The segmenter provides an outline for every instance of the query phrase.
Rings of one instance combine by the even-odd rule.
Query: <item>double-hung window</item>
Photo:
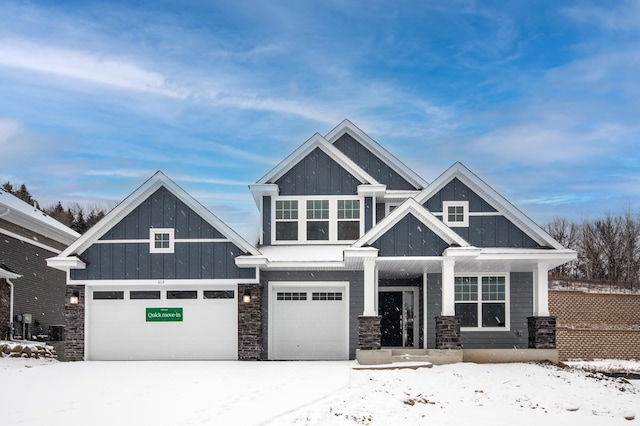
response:
[[[276,222],[275,227],[276,235],[276,240],[285,241],[298,240],[298,200],[277,200],[275,204],[275,216]]]
[[[338,240],[355,240],[359,238],[360,228],[360,200],[337,200],[337,226]]]
[[[480,328],[506,328],[508,319],[508,306],[507,302],[508,288],[506,276],[476,276],[455,276],[455,314],[461,317],[461,327]]]
[[[306,224],[307,240],[329,240],[329,200],[307,200],[306,203],[307,210],[306,211],[307,219]]]

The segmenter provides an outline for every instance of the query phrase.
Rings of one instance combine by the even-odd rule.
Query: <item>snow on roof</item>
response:
[[[266,246],[260,247],[260,252],[271,262],[311,262],[316,261],[320,262],[333,261],[343,261],[343,253],[350,245],[277,245],[273,246]]]
[[[0,216],[8,221],[38,232],[46,236],[65,244],[69,244],[80,236],[79,234],[45,213],[18,198],[0,187]]]

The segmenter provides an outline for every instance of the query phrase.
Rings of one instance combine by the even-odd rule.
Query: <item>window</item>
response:
[[[204,299],[234,299],[235,295],[235,294],[234,290],[205,290],[203,293]]]
[[[451,227],[465,227],[469,226],[468,219],[468,201],[449,201],[443,203],[443,222],[447,225]]]
[[[275,212],[276,214],[276,240],[282,241],[297,240],[298,238],[298,200],[277,200]]]
[[[312,300],[317,301],[324,300],[335,301],[333,300],[338,301],[342,300],[342,292],[313,292],[312,295]]]
[[[307,200],[306,204],[307,208],[307,240],[329,240],[329,200]]]
[[[277,300],[287,300],[285,301],[294,300],[307,300],[307,293],[305,292],[278,292],[277,295]]]
[[[499,328],[506,328],[507,320],[507,284],[505,276],[460,276],[455,278],[455,314],[462,317],[461,326],[466,327],[484,328],[488,327]]]
[[[320,243],[336,243],[340,241],[355,241],[361,236],[361,200],[340,196],[336,196],[323,198],[319,196],[308,196],[295,199],[274,199],[273,210],[274,214],[272,218],[274,222],[272,229],[272,242],[277,243],[297,242]]]
[[[174,253],[174,229],[170,228],[150,228],[150,253]]]
[[[136,291],[132,290],[131,292],[130,290],[130,299],[133,300],[160,299],[160,291]]]
[[[193,290],[194,291],[188,290],[182,290],[178,291],[167,291],[167,299],[197,299],[197,291]]]
[[[360,200],[337,200],[338,223],[337,226],[338,240],[356,240],[359,238],[360,230]]]
[[[93,300],[120,300],[124,299],[124,292],[122,291],[94,291],[93,294]]]

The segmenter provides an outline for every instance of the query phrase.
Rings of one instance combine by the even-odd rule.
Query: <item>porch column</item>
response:
[[[441,316],[455,316],[455,295],[454,272],[455,261],[453,258],[443,257],[442,264],[442,309]]]
[[[377,288],[377,284],[375,266],[375,259],[364,259],[364,307],[363,316],[377,316],[376,298]]]
[[[533,309],[533,316],[540,317],[544,317],[549,316],[548,301],[548,265],[543,263],[539,263],[534,266],[533,275],[534,292]]]

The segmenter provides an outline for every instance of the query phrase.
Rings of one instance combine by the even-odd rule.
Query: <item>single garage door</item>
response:
[[[88,360],[146,360],[237,359],[237,335],[238,331],[237,312],[237,286],[219,287],[133,287],[124,289],[120,287],[92,287],[88,289],[86,297],[88,330],[86,335],[87,355]]]
[[[341,360],[348,359],[348,283],[338,282],[307,285],[300,283],[270,283],[269,308],[269,359],[278,360]]]

